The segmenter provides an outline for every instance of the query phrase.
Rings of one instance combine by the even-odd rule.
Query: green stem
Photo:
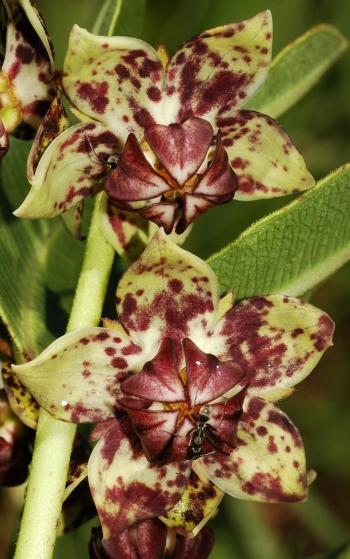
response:
[[[43,410],[41,410],[35,443],[22,520],[14,559],[50,559],[54,549],[58,519],[60,515],[71,451],[76,429],[74,425],[55,419]],[[100,318],[114,256],[114,250],[105,239],[99,229],[98,216],[98,206],[100,202],[101,193],[97,198],[89,232],[84,260],[67,329],[69,331],[84,327],[97,325]]]

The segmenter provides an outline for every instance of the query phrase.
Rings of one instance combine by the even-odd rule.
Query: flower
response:
[[[31,458],[31,446],[33,437],[30,430],[26,428],[12,412],[4,390],[0,390],[0,486],[10,486],[19,485],[26,480],[28,473],[28,468]]]
[[[64,335],[31,362],[13,367],[15,373],[48,412],[66,421],[98,423],[94,436],[97,441],[89,461],[89,479],[92,495],[99,514],[105,540],[136,523],[150,518],[161,517],[170,525],[177,528],[175,516],[186,519],[186,506],[202,501],[201,514],[192,511],[196,519],[195,525],[200,528],[210,516],[224,492],[239,498],[270,502],[304,500],[307,494],[307,479],[303,443],[297,428],[273,402],[291,393],[294,386],[309,374],[331,342],[334,324],[327,315],[310,304],[288,296],[278,295],[250,298],[232,307],[232,296],[220,300],[217,280],[209,266],[197,257],[177,246],[160,229],[142,255],[127,271],[118,285],[117,296],[118,323],[108,322],[104,328],[86,328]],[[186,521],[178,529],[187,531]]]
[[[167,543],[167,529],[158,519],[153,519],[140,522],[109,540],[102,540],[102,531],[98,528],[93,527],[89,547],[90,559],[116,559],[123,557],[130,559],[135,559],[143,557],[150,559],[162,559],[165,552],[168,559],[207,559],[212,549],[214,542],[214,534],[209,528],[205,528],[194,538],[186,538],[178,534],[168,534],[171,538],[172,550]]]
[[[9,141],[8,140],[8,136],[5,130],[3,123],[0,120],[0,162],[6,154],[8,150]]]
[[[2,0],[7,20],[7,27],[5,55],[0,74],[0,116],[6,132],[12,132],[22,121],[35,128],[39,126],[50,105],[55,92],[53,52],[44,24],[37,10],[27,0]]]
[[[170,61],[163,47],[156,50],[143,41],[127,37],[98,37],[76,26],[72,30],[62,78],[63,87],[75,113],[83,122],[67,129],[54,140],[41,158],[31,181],[32,187],[27,197],[16,212],[16,216],[28,218],[52,217],[64,212],[101,188],[103,181],[109,198],[108,217],[112,207],[140,214],[170,232],[175,228],[180,233],[202,213],[215,204],[227,202],[234,196],[240,200],[272,197],[302,191],[315,183],[306,168],[304,160],[285,131],[272,119],[255,111],[240,109],[266,77],[271,57],[272,24],[270,11],[265,11],[248,20],[206,31],[183,45]]]

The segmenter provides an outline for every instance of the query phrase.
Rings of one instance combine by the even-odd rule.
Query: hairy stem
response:
[[[27,490],[23,515],[14,559],[51,559],[55,544],[57,523],[60,515],[65,484],[76,427],[71,424],[55,419],[42,409],[40,412],[39,421]],[[114,256],[113,248],[107,243],[99,229],[98,216],[98,207],[101,195],[97,196],[89,232],[84,260],[67,329],[69,331],[84,327],[97,325],[100,318]]]

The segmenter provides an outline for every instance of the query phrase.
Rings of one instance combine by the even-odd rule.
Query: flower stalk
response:
[[[51,559],[55,544],[57,523],[60,514],[65,483],[76,426],[57,420],[41,408],[23,515],[14,559]],[[98,324],[101,313],[114,256],[114,251],[110,244],[106,241],[99,229],[98,215],[98,208],[100,201],[100,194],[96,200],[88,237],[84,260],[67,329],[69,331],[88,326],[94,326]]]

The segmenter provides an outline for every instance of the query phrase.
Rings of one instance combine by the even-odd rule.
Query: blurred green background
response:
[[[311,557],[335,557],[350,558],[350,550],[337,555],[336,551],[350,542],[350,457],[349,446],[350,408],[349,404],[350,384],[350,335],[350,264],[331,278],[314,293],[312,301],[330,314],[337,324],[334,348],[329,350],[311,377],[298,387],[293,397],[280,405],[299,427],[304,438],[309,464],[319,474],[310,491],[310,498],[306,504],[292,505],[258,505],[245,503],[228,498],[223,501],[220,513],[213,523],[216,533],[216,545],[211,558],[216,559],[291,559]],[[350,40],[350,0],[148,0],[140,37],[155,46],[162,43],[172,52],[186,39],[207,28],[248,18],[263,9],[271,8],[274,20],[274,54],[312,26],[321,22],[334,23]],[[350,126],[350,51],[347,51],[332,69],[307,96],[279,120],[286,128],[304,155],[310,169],[316,178],[320,178],[336,167],[350,160],[349,140]],[[246,204],[236,202],[209,212],[200,219],[186,246],[203,258],[233,239],[244,229],[263,215],[287,203],[287,198],[277,201]],[[96,0],[41,0],[38,4],[52,36],[56,51],[58,67],[62,65],[70,28],[74,22],[91,30],[102,1]],[[86,559],[89,530],[85,527],[59,540],[54,559]]]

